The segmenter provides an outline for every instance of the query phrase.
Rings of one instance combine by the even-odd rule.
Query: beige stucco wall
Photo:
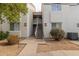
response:
[[[33,13],[35,10],[34,6],[31,4],[27,4],[28,10],[28,11],[27,15],[24,16],[22,15],[20,27],[21,31],[20,29],[21,33],[20,34],[21,36],[22,37],[27,37],[31,36],[32,32],[33,24],[32,26],[33,22]],[[26,26],[24,26],[24,23],[26,23]]]
[[[49,37],[49,34],[52,27],[51,23],[54,22],[61,22],[62,24],[62,29],[66,32],[78,32],[79,34],[79,27],[77,27],[77,23],[79,23],[79,5],[75,6],[63,5],[61,5],[61,9],[62,7],[61,11],[53,11],[52,8],[51,4],[45,4],[47,5],[42,5],[42,9],[43,21],[43,27],[44,31],[43,29],[44,33],[44,37],[47,37],[45,38]],[[44,23],[47,23],[47,25],[46,27]]]
[[[9,24],[7,20],[5,19],[7,18],[4,18],[4,22],[1,24],[0,25],[0,31],[6,31],[4,32],[9,31]]]
[[[10,31],[10,35],[18,35],[16,36],[20,37],[20,31]]]
[[[49,36],[49,33],[51,29],[50,19],[49,21],[50,17],[49,13],[51,10],[51,6],[49,5],[42,5],[42,16],[43,28],[43,32],[44,38],[49,38],[50,34]],[[45,22],[47,25],[45,27]]]

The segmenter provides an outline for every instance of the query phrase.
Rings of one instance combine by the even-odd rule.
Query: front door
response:
[[[33,24],[33,31],[32,36],[35,36],[36,24]]]

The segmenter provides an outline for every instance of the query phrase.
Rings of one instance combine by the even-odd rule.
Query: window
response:
[[[60,23],[52,23],[52,28],[60,28],[58,29],[62,28],[62,24]]]
[[[79,23],[78,22],[77,27],[79,27]]]
[[[52,10],[55,11],[61,11],[61,4],[59,3],[55,3],[53,4],[52,5]]]
[[[18,23],[10,23],[10,30],[13,31],[19,31],[20,27],[20,24]]]

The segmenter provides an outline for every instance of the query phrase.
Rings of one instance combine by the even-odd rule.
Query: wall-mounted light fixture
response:
[[[45,26],[47,26],[47,23],[45,23]]]
[[[28,26],[27,25],[27,23],[24,23],[24,27]]]

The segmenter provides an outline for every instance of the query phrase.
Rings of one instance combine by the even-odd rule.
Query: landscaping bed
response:
[[[62,40],[60,41],[46,41],[46,43],[42,44],[43,43],[39,43],[37,49],[37,53],[44,52],[54,51],[61,50],[79,50],[79,45],[73,43],[68,40]]]
[[[22,51],[26,44],[24,43],[19,43],[19,45],[17,44],[12,45],[8,45],[6,41],[0,41],[0,56],[16,56],[17,55]]]

